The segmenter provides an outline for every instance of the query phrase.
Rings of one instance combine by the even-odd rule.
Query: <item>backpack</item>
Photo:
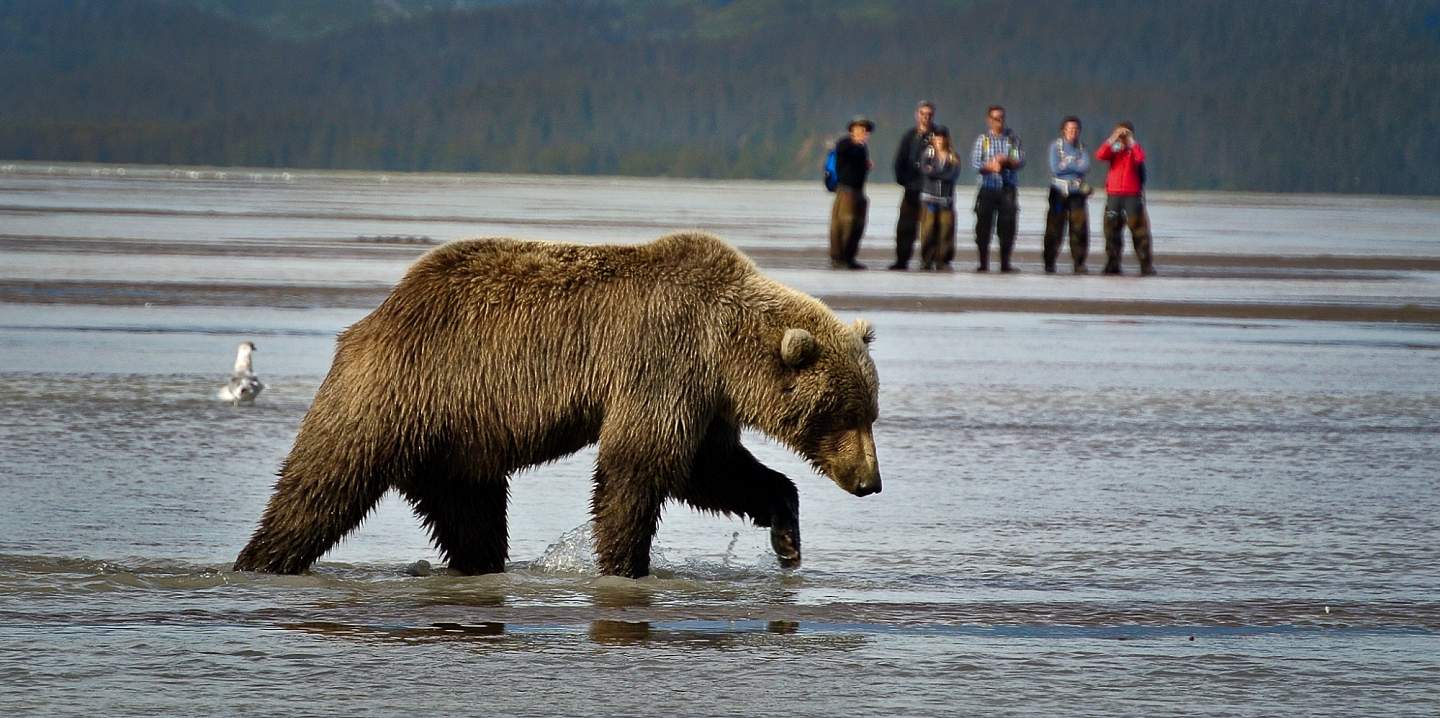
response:
[[[836,151],[834,147],[831,147],[826,156],[823,166],[823,182],[825,189],[829,192],[836,192],[838,185],[838,176],[836,166]]]

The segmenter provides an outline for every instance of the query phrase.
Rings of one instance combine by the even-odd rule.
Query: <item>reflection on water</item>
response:
[[[417,642],[465,641],[498,637],[506,635],[505,624],[492,622],[466,625],[457,623],[437,623],[424,627],[373,627],[321,621],[302,622],[278,624],[278,628],[327,637],[372,639],[386,641]]]
[[[420,248],[406,243],[353,242],[354,236],[461,236],[541,226],[550,237],[629,241],[657,233],[654,203],[732,236],[784,280],[816,291],[894,296],[964,294],[1064,303],[1075,296],[1186,302],[1215,299],[1396,305],[1439,297],[1432,274],[1407,265],[1320,278],[1162,277],[1157,282],[832,273],[810,269],[802,251],[816,240],[811,186],[560,179],[577,204],[553,208],[547,180],[420,176],[369,188],[370,177],[292,178],[278,195],[265,181],[231,177],[220,194],[168,175],[58,179],[6,196],[29,177],[0,174],[0,199],[11,207],[0,251],[0,714],[290,714],[297,685],[314,713],[413,714],[418,708],[466,714],[704,714],[1154,714],[1157,696],[1200,696],[1178,713],[1429,715],[1440,698],[1440,602],[1434,537],[1440,534],[1440,398],[1436,330],[1422,325],[867,309],[882,386],[877,445],[888,476],[883,496],[849,497],[773,441],[746,434],[756,456],[797,480],[807,555],[797,572],[778,568],[765,529],[669,505],[655,547],[656,575],[637,581],[597,576],[587,518],[594,450],[520,473],[512,480],[507,574],[461,577],[447,571],[402,501],[389,496],[359,530],[304,576],[237,575],[228,568],[253,529],[300,421],[331,361],[334,334],[360,318]],[[1227,209],[1239,206],[1269,231],[1283,226],[1316,200],[1178,197],[1162,223],[1174,246],[1234,258],[1254,246],[1255,236],[1209,237]],[[1380,227],[1400,215],[1409,258],[1434,258],[1433,202],[1324,199],[1358,212],[1354,227]],[[237,408],[209,398],[229,372],[236,341],[263,336],[257,368],[270,386],[256,406]],[[1316,256],[1364,238],[1297,229],[1274,242]]]
[[[590,640],[603,644],[621,645],[643,643],[653,639],[651,624],[645,621],[629,621],[599,620],[591,623],[587,634]]]
[[[649,621],[601,619],[590,621],[582,633],[587,640],[603,646],[655,646],[674,645],[687,649],[732,649],[752,645],[767,635],[801,637],[776,646],[795,651],[825,649],[851,650],[863,645],[866,635],[887,627],[839,626],[818,626],[816,630],[802,631],[800,623],[792,621],[711,621],[695,620],[656,622]],[[471,623],[438,622],[423,626],[360,625],[325,621],[281,623],[276,628],[332,639],[409,643],[472,643],[476,646],[509,650],[543,649],[557,639],[565,639],[583,631],[565,625],[519,625],[496,622]]]

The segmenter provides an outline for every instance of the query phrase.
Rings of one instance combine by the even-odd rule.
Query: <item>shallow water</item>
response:
[[[1281,269],[1281,276],[1124,278],[830,273],[786,248],[816,247],[825,196],[807,185],[634,180],[252,173],[27,166],[0,172],[0,283],[12,288],[0,306],[0,485],[0,714],[496,713],[505,714],[941,714],[1433,715],[1440,704],[1440,486],[1440,338],[1435,325],[1065,313],[1065,300],[1367,305],[1440,304],[1432,270]],[[857,500],[760,435],[746,438],[760,459],[797,479],[806,563],[788,574],[775,566],[764,530],[671,505],[656,543],[656,576],[637,581],[596,576],[584,529],[593,450],[518,475],[511,484],[511,563],[505,575],[463,577],[419,570],[416,561],[440,562],[403,503],[392,498],[305,577],[230,573],[331,356],[335,332],[362,316],[423,247],[397,239],[498,233],[591,241],[639,241],[685,224],[715,230],[753,254],[772,277],[823,295],[1056,301],[1053,313],[867,309],[882,386],[877,438],[886,491]],[[1440,206],[1431,200],[1179,194],[1152,198],[1161,251],[1235,257],[1263,244],[1287,258],[1374,252],[1414,261],[1440,258]],[[269,386],[255,407],[237,408],[210,399],[243,339],[257,343],[256,368]],[[878,187],[868,244],[881,255],[894,214]],[[1039,211],[1026,212],[1021,245],[1034,249]],[[1338,213],[1318,235],[1311,226],[1317,206]],[[568,207],[548,204],[556,183],[577,199]]]

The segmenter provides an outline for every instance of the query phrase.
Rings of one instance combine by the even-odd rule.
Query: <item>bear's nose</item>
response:
[[[867,495],[880,493],[882,490],[882,483],[878,473],[873,475],[873,480],[862,481],[855,486],[854,495],[862,497]]]

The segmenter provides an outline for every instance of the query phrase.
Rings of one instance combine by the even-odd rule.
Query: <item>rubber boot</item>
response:
[[[1001,259],[1001,267],[1000,271],[1003,273],[1012,273],[1018,271],[1012,266],[1011,259],[1013,249],[1013,245],[1008,245],[1002,244],[1000,249]]]

